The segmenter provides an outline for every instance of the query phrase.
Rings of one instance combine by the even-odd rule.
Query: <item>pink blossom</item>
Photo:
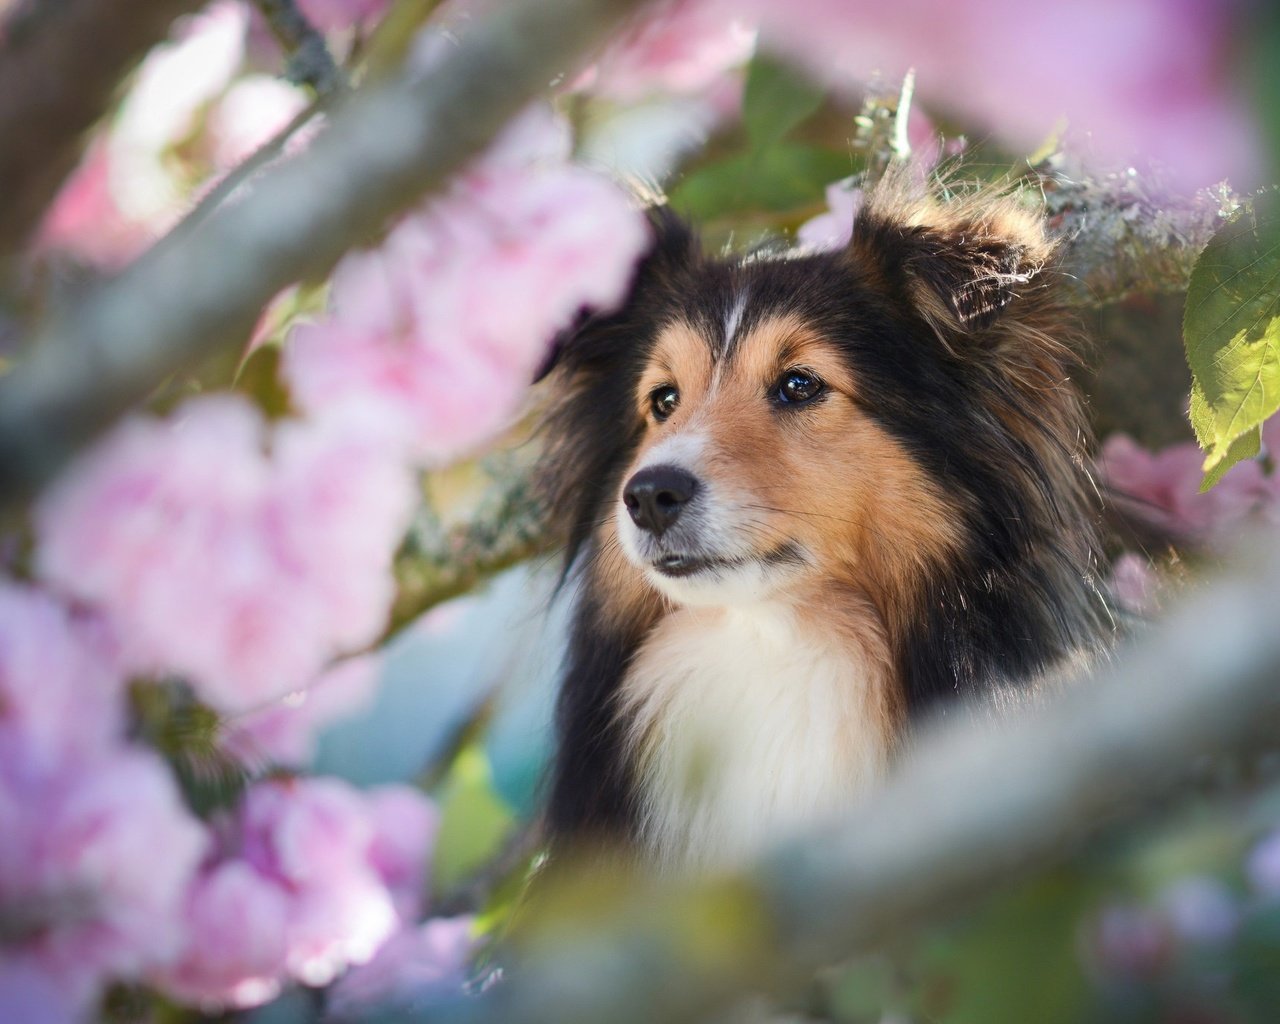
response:
[[[826,188],[827,211],[808,220],[798,228],[796,239],[801,246],[819,251],[828,251],[843,248],[851,240],[853,222],[862,201],[862,190],[854,187],[849,180],[832,183]]]
[[[798,0],[782,5],[761,0],[708,0],[717,9],[759,16],[765,39],[782,45],[820,74],[841,81],[865,81],[876,70],[894,82],[915,66],[918,94],[938,108],[958,114],[1028,152],[1042,143],[1065,117],[1074,135],[1087,135],[1097,156],[1111,169],[1140,159],[1161,163],[1174,184],[1189,190],[1213,184],[1224,176],[1243,176],[1247,185],[1259,167],[1260,144],[1234,83],[1230,32],[1234,5],[1208,0],[1137,0],[1119,5],[1105,0],[1085,0],[1066,10],[1053,5],[986,0],[960,5],[918,0],[889,4],[859,0]]]
[[[261,1004],[277,995],[285,974],[288,895],[284,889],[238,859],[219,864],[198,878],[188,890],[185,912],[186,938],[181,953],[174,963],[154,972],[151,980],[179,1001],[212,1007],[247,1007]]]
[[[367,705],[374,693],[381,668],[381,659],[373,654],[344,659],[299,690],[264,707],[230,719],[224,722],[223,748],[251,767],[270,763],[299,767],[309,764],[314,756],[316,736],[327,726],[354,714]]]
[[[106,136],[112,196],[126,217],[163,232],[186,211],[192,181],[177,172],[184,169],[182,161],[174,159],[173,149],[200,127],[200,115],[227,89],[244,60],[248,5],[222,0],[180,21],[171,41],[155,48],[143,62]]]
[[[1218,548],[1232,540],[1241,525],[1260,512],[1272,500],[1260,464],[1251,460],[1235,466],[1211,491],[1200,493],[1204,454],[1192,443],[1172,445],[1158,452],[1151,453],[1123,434],[1112,435],[1104,444],[1097,464],[1116,505],[1181,540]]]
[[[277,882],[289,895],[286,966],[291,976],[312,985],[327,983],[349,963],[367,961],[396,926],[395,910],[390,896],[370,858],[376,830],[369,808],[359,791],[336,779],[310,778],[259,784],[247,793],[240,817],[243,858],[262,875]]]
[[[70,615],[50,597],[31,587],[0,580],[0,745],[12,770],[39,774],[66,763],[84,763],[114,748],[122,734],[124,682],[113,646],[100,621]]]
[[[307,105],[305,94],[298,88],[276,77],[260,74],[246,76],[235,81],[209,112],[206,129],[211,160],[216,171],[225,173],[238,165],[290,123]]]
[[[46,215],[36,238],[37,250],[67,253],[87,263],[109,270],[118,269],[131,260],[153,240],[156,232],[145,223],[128,217],[120,208],[112,192],[110,159],[105,143],[99,140],[90,145],[80,165],[63,186]]]
[[[1127,551],[1117,558],[1111,570],[1110,591],[1122,607],[1136,615],[1149,615],[1158,607],[1158,594],[1159,580],[1146,557]]]
[[[729,10],[697,0],[668,0],[639,15],[575,85],[624,102],[640,99],[652,92],[697,93],[713,85],[730,69],[747,61],[754,47],[755,33]]]
[[[318,424],[284,423],[270,432],[248,401],[225,395],[192,400],[166,421],[138,417],[124,423],[59,481],[36,507],[37,565],[41,576],[62,591],[103,611],[117,631],[127,663],[139,672],[182,674],[216,707],[228,711],[249,709],[297,689],[341,651],[369,644],[379,634],[393,596],[390,562],[414,502],[412,481],[379,435],[353,417]]]
[[[153,974],[153,981],[177,998],[211,1007],[249,1006],[268,1000],[286,980],[324,986],[350,965],[369,961],[398,924],[393,899],[375,861],[379,833],[372,801],[348,784],[328,777],[264,781],[250,788],[234,816],[220,822],[221,848],[188,893],[187,934],[180,955],[166,968]]]
[[[373,960],[348,972],[330,991],[329,1011],[340,1020],[357,1019],[377,1006],[411,1005],[418,1000],[443,993],[460,993],[477,947],[473,919],[469,917],[433,919],[420,926],[399,931],[383,947]]]
[[[152,753],[122,748],[87,762],[34,773],[8,746],[0,749],[0,918],[4,922],[0,950],[5,979],[18,978],[19,994],[0,996],[0,1007],[10,998],[43,1006],[53,1015],[59,1005],[86,1007],[109,977],[133,978],[177,953],[182,894],[206,844],[203,831],[184,809],[168,770]]]
[[[560,162],[568,140],[562,123],[537,110],[521,119],[458,181],[450,194],[402,220],[378,250],[350,255],[334,274],[329,318],[296,328],[286,348],[284,371],[295,400],[311,414],[324,414],[351,404],[378,409],[419,460],[435,462],[459,455],[495,435],[509,422],[551,338],[584,306],[607,307],[620,300],[647,237],[643,219],[619,189],[592,173]]]
[[[312,24],[323,32],[347,28],[356,25],[368,25],[381,16],[389,4],[389,0],[299,0],[299,7]]]
[[[401,922],[407,925],[416,922],[423,912],[425,890],[430,871],[431,855],[439,825],[439,812],[434,803],[417,789],[406,785],[386,785],[369,791],[367,795],[375,830],[370,852],[370,861],[391,892]]]

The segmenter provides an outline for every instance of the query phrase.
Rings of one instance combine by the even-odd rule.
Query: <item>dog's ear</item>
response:
[[[679,278],[699,260],[700,247],[697,237],[691,228],[665,205],[649,207],[645,213],[650,226],[651,243],[636,267],[627,297],[618,310],[601,311],[589,309],[581,310],[572,325],[557,336],[546,359],[535,377],[537,382],[562,365],[574,363],[578,357],[585,355],[590,361],[590,353],[583,348],[598,342],[599,328],[604,325],[614,326],[619,319],[626,319],[630,310],[654,294],[663,291],[670,292],[678,286]]]
[[[855,222],[847,254],[864,273],[869,273],[894,298],[909,305],[953,352],[966,348],[965,339],[995,342],[1005,333],[989,331],[1006,317],[1016,316],[1018,305],[1044,288],[1041,273],[1053,257],[1055,245],[1047,238],[1041,217],[1010,196],[981,192],[941,201],[908,185],[901,176],[884,182],[867,196]]]

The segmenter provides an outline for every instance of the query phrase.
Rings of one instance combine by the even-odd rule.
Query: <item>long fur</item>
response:
[[[820,453],[818,419],[771,420],[746,397],[737,409],[709,404],[695,426],[646,422],[643,388],[671,346],[705,344],[714,376],[748,373],[735,346],[811,344],[836,359],[849,396],[837,396],[851,439],[836,438],[824,478],[800,467],[774,477],[747,452],[720,446],[718,492],[766,494],[769,530],[826,530],[830,537],[808,543],[804,596],[786,605],[796,624],[789,643],[837,653],[803,662],[792,676],[761,640],[760,673],[727,659],[722,673],[789,701],[796,687],[865,689],[855,706],[873,725],[843,728],[839,742],[874,746],[873,733],[885,739],[867,763],[885,761],[911,721],[960,701],[1027,685],[1069,660],[1093,656],[1109,644],[1112,620],[1095,583],[1097,500],[1083,462],[1090,435],[1071,379],[1077,329],[1054,297],[1055,253],[1039,218],[1013,198],[984,191],[942,202],[896,176],[868,195],[844,251],[770,258],[707,258],[689,229],[663,209],[654,214],[654,242],[620,311],[590,316],[559,341],[552,363],[543,478],[579,588],[578,606],[558,710],[559,748],[546,817],[556,840],[602,840],[680,860],[715,860],[717,842],[732,846],[732,825],[697,836],[713,787],[688,804],[685,822],[654,823],[682,798],[657,793],[672,732],[695,702],[686,690],[734,691],[688,667],[720,672],[711,653],[698,653],[697,630],[740,613],[690,610],[680,591],[637,564],[620,539],[627,527],[619,492],[638,464],[675,450],[669,437],[758,428]],[[761,768],[763,784],[814,756],[827,774],[849,776],[832,780],[829,803],[845,800],[864,782],[857,750],[842,759],[826,739],[780,746],[742,735],[781,763]],[[814,699],[791,710],[793,722],[820,721],[839,700]],[[847,509],[811,514],[831,493],[849,494]],[[757,815],[783,814],[777,794],[761,797]],[[765,599],[758,629],[782,606]],[[733,752],[732,734],[716,750]],[[724,815],[751,816],[750,805]]]

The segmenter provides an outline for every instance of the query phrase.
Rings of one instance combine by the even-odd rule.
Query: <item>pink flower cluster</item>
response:
[[[1259,133],[1239,92],[1233,61],[1234,32],[1247,5],[1205,0],[1135,0],[1120,5],[1105,0],[1085,0],[1067,7],[1006,0],[978,0],[963,5],[917,0],[888,4],[874,0],[674,0],[658,8],[605,54],[587,87],[628,100],[659,89],[678,91],[697,87],[742,57],[743,24],[759,25],[763,47],[782,47],[820,77],[841,85],[862,84],[877,75],[896,83],[911,68],[917,69],[917,92],[926,101],[1028,152],[1041,146],[1066,120],[1073,146],[1094,157],[1106,171],[1152,160],[1171,184],[1190,191],[1232,176],[1238,187],[1255,184],[1262,154]]]
[[[376,410],[405,442],[414,458],[432,463],[458,454],[493,436],[509,421],[556,331],[566,326],[583,306],[606,307],[620,301],[648,236],[642,216],[625,194],[607,180],[568,163],[568,126],[543,108],[535,108],[514,123],[481,159],[456,180],[450,192],[400,221],[380,249],[347,256],[332,278],[332,307],[326,320],[296,327],[287,345],[284,372],[294,398],[309,414],[322,415],[350,406]]]
[[[666,0],[639,14],[574,86],[623,102],[635,101],[655,92],[691,94],[705,90],[720,81],[727,71],[744,63],[754,50],[755,32],[730,14],[703,0]]]
[[[228,711],[247,710],[307,684],[334,655],[369,644],[381,630],[393,595],[391,560],[413,506],[412,476],[388,450],[379,433],[352,418],[315,423],[285,422],[268,431],[259,413],[244,399],[226,395],[193,399],[166,422],[140,417],[126,422],[68,472],[40,501],[36,511],[38,573],[53,589],[101,610],[119,637],[124,662],[131,671],[185,676],[211,706]]]
[[[175,961],[153,973],[153,981],[181,1000],[209,1007],[252,1006],[268,1000],[288,981],[325,986],[352,964],[366,963],[398,929],[414,926],[423,908],[423,890],[437,823],[435,808],[424,796],[404,785],[384,787],[363,794],[337,779],[301,778],[260,782],[249,790],[234,815],[218,823],[219,848],[187,892],[185,940]],[[466,963],[461,956],[453,967],[460,975]]]
[[[71,617],[45,594],[0,581],[0,849],[0,1019],[35,1023],[73,1020],[85,1011],[109,977],[136,977],[176,952],[182,894],[206,844],[203,830],[184,809],[170,773],[155,755],[123,742],[123,683],[109,642],[98,625]]]
[[[1116,433],[1104,442],[1097,465],[1112,501],[1124,512],[1155,527],[1177,542],[1218,550],[1228,545],[1248,523],[1275,521],[1280,515],[1280,475],[1267,475],[1261,462],[1247,461],[1234,466],[1210,491],[1200,493],[1204,453],[1192,442],[1177,444],[1152,453],[1125,435]],[[1272,452],[1280,441],[1280,426],[1271,424],[1264,428],[1264,441]]]
[[[1105,0],[1085,0],[1069,7],[1004,0],[986,0],[960,5],[914,0],[893,4],[856,0],[799,0],[782,6],[760,0],[710,0],[734,12],[745,6],[758,13],[766,39],[778,41],[825,77],[862,80],[876,70],[896,81],[912,66],[918,69],[917,90],[927,101],[969,119],[1028,151],[1045,142],[1063,117],[1076,137],[1087,135],[1097,156],[1113,169],[1137,160],[1158,162],[1174,184],[1187,189],[1203,187],[1231,175],[1251,184],[1261,155],[1257,132],[1234,85],[1231,48],[1233,5],[1210,0],[1136,0],[1118,5]]]

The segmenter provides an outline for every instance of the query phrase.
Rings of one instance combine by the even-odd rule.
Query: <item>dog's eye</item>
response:
[[[778,402],[788,404],[798,404],[807,402],[815,398],[823,392],[824,388],[822,381],[809,371],[797,369],[787,371],[780,377],[773,390],[772,397]]]
[[[663,421],[669,418],[676,408],[679,402],[679,391],[672,385],[663,385],[654,389],[650,395],[650,403],[652,412],[656,420]]]

